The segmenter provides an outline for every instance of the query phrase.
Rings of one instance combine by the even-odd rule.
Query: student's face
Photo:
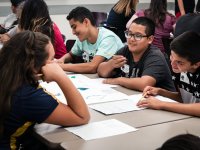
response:
[[[199,66],[199,63],[195,64],[192,65],[191,62],[190,62],[186,59],[181,57],[172,50],[171,53],[170,57],[171,63],[172,68],[173,72],[177,73],[186,72],[190,72],[192,73],[196,71]]]
[[[51,42],[50,42],[46,45],[45,49],[48,53],[49,55],[48,56],[48,60],[47,58],[46,64],[51,62],[54,58],[55,53],[54,48]]]
[[[88,34],[88,19],[84,19],[83,23],[82,23],[78,21],[74,21],[76,20],[72,19],[68,21],[70,22],[69,23],[71,27],[72,31],[73,34],[76,35],[81,42],[87,39],[88,37],[87,38]]]
[[[130,51],[134,54],[138,54],[143,52],[148,48],[149,44],[151,44],[153,40],[153,36],[149,36],[151,37],[142,37],[141,40],[135,40],[134,37],[128,38],[127,39],[128,46]],[[146,28],[145,26],[136,24],[134,23],[132,23],[129,29],[129,33],[132,34],[138,35],[147,36],[145,32]]]

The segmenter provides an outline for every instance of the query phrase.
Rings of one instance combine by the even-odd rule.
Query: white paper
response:
[[[130,111],[134,111],[144,109],[146,108],[140,108],[136,105],[141,97],[140,95],[136,95],[130,96],[128,100],[124,100],[112,102],[102,103],[90,105],[89,107],[96,110],[101,112],[107,115],[119,113],[129,112]]]
[[[92,84],[98,86],[98,88],[104,88],[107,87],[105,88],[109,87],[111,88],[115,87],[119,87],[119,85],[105,84],[104,85],[103,80],[107,79],[105,78],[98,78],[94,79],[91,79]]]
[[[137,105],[138,101],[142,98],[142,94],[136,94],[134,95],[129,96],[128,100],[124,100],[111,102],[101,103],[89,105],[89,107],[93,109],[103,113],[107,115],[119,113],[122,113],[132,111],[141,110],[146,108],[139,108]],[[165,97],[161,96],[157,96],[155,97],[162,101],[171,102],[175,102],[175,101]]]
[[[48,92],[53,96],[57,98],[55,99],[57,99],[61,102],[65,104],[67,104],[66,98],[65,98],[64,94],[56,82],[48,82],[50,83],[45,82],[41,82],[40,85],[41,86],[45,89],[46,89],[47,93]]]
[[[89,140],[101,138],[117,135],[126,133],[136,131],[137,129],[121,122],[115,119],[109,119],[111,120],[106,120],[97,122],[89,123],[89,124],[77,127],[73,127],[65,128],[67,130],[77,135],[85,140]]]
[[[81,90],[79,89],[80,92],[84,99],[86,103],[86,104],[90,104],[106,102],[115,101],[121,100],[128,99],[128,96],[125,94],[110,88],[100,89],[95,89],[89,88],[87,89]]]

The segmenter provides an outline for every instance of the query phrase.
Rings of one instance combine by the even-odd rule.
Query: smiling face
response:
[[[135,37],[127,38],[127,40],[128,46],[130,51],[135,54],[141,53],[145,51],[148,47],[150,43],[151,44],[153,40],[153,36],[148,36],[150,37],[142,37],[140,41],[139,39],[138,41],[133,38]],[[147,36],[145,32],[146,28],[145,26],[139,24],[133,23],[132,23],[128,31],[131,34],[146,36]]]
[[[199,64],[199,62],[194,64],[190,64],[192,63],[190,62],[186,59],[182,57],[181,57],[172,50],[171,53],[170,57],[171,63],[172,68],[173,72],[178,73],[185,72],[189,72],[194,73],[199,67],[200,62]]]
[[[76,35],[81,42],[87,39],[89,27],[88,29],[88,19],[84,19],[84,21],[82,23],[73,19],[72,19],[68,21],[70,22],[69,23],[71,27],[72,31],[73,34]]]

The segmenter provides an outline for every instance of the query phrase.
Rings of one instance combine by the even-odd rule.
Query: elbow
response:
[[[90,114],[88,112],[88,114],[81,118],[81,121],[79,125],[81,125],[88,124],[90,120]]]
[[[106,72],[102,71],[98,69],[97,72],[98,76],[103,78],[107,78],[108,77]]]
[[[97,72],[98,76],[104,78],[105,78],[109,77],[108,72],[107,74],[107,70],[106,72],[103,68],[100,67],[102,66],[98,67]]]

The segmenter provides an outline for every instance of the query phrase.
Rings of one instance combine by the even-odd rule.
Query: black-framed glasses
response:
[[[128,38],[134,38],[134,40],[139,41],[144,37],[150,37],[147,35],[137,34],[133,34],[128,31],[123,32],[125,33],[125,37]]]

